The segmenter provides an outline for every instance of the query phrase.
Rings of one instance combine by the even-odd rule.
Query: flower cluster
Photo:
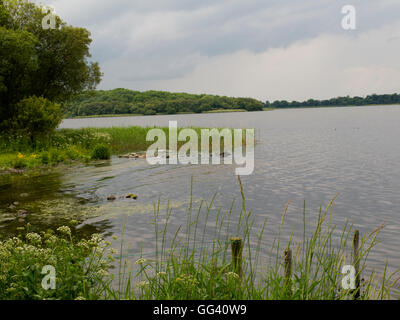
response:
[[[146,259],[142,258],[138,259],[135,263],[135,264],[140,265],[142,265],[146,263],[148,261]]]
[[[149,284],[150,283],[146,281],[143,281],[139,282],[136,286],[137,288],[142,289],[146,288]]]
[[[195,279],[194,279],[189,275],[183,274],[176,278],[176,282],[183,285],[188,287],[191,286],[195,286],[199,284],[199,282]]]
[[[93,297],[93,292],[98,292],[97,286],[100,286],[101,280],[111,277],[108,272],[110,265],[110,261],[107,255],[106,245],[99,235],[94,235],[88,240],[75,241],[71,236],[70,242],[49,231],[40,233],[30,232],[24,236],[16,237],[0,242],[0,300],[13,299],[11,300],[54,299],[70,300],[91,297]],[[57,290],[47,290],[42,287],[43,273],[43,267],[51,265],[56,271]],[[65,225],[56,230],[62,235],[71,235],[71,229]]]
[[[71,236],[71,229],[67,226],[62,226],[58,228],[57,231],[61,233],[61,234],[65,234],[66,235]]]
[[[226,274],[226,278],[229,279],[239,279],[239,275],[237,273],[233,272],[227,272]]]

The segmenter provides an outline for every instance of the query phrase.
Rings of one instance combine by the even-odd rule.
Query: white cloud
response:
[[[92,49],[93,59],[99,62],[105,76],[100,88],[107,89],[122,87],[139,90],[157,89],[162,90],[214,93],[224,95],[257,97],[262,100],[324,98],[341,95],[360,95],[398,91],[399,66],[395,55],[399,52],[400,34],[398,24],[400,13],[400,0],[353,0],[352,4],[357,8],[357,31],[347,32],[341,29],[341,6],[348,4],[348,0],[222,0],[218,1],[206,0],[114,0],[58,0],[40,1],[54,6],[58,14],[69,23],[88,28],[92,33],[93,40]]]
[[[358,35],[351,35],[345,32],[341,35],[324,35],[308,40],[299,41],[286,48],[274,48],[261,53],[256,53],[246,50],[210,58],[204,57],[192,72],[183,77],[171,80],[153,82],[156,88],[174,91],[203,92],[225,95],[238,96],[250,96],[265,100],[285,99],[290,100],[302,100],[310,98],[328,98],[341,95],[364,95],[374,93],[389,93],[398,92],[400,88],[400,61],[398,57],[400,50],[400,39],[393,36],[400,34],[400,23]]]

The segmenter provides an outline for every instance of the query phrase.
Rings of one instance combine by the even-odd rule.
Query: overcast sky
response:
[[[361,0],[357,1],[327,0],[115,0],[43,0],[35,2],[54,6],[58,15],[70,25],[85,27],[91,31],[93,40],[91,51],[94,60],[100,63],[104,76],[100,89],[127,88],[137,90],[166,90],[170,91],[253,97],[262,100],[304,100],[310,98],[327,98],[345,95],[364,95],[374,93],[391,93],[400,92],[400,0]],[[349,4],[356,8],[357,30],[344,30],[341,23],[344,16],[341,11],[343,6]]]

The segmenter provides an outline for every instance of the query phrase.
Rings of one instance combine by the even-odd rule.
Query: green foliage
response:
[[[78,161],[87,162],[92,159],[93,153],[93,146],[103,146],[104,151],[95,152],[101,154],[101,158],[109,158],[109,154],[116,154],[120,155],[129,152],[139,152],[144,151],[154,142],[145,140],[149,130],[154,129],[154,127],[141,127],[135,126],[130,127],[67,129],[56,130],[52,135],[37,137],[33,144],[31,140],[27,135],[19,133],[15,135],[5,134],[0,134],[0,168],[32,168],[39,167],[43,165],[55,165],[62,162]],[[163,127],[159,129],[164,130],[168,142],[169,132],[169,128]],[[197,132],[199,137],[201,128],[191,128]],[[177,146],[179,147],[186,142],[180,141]],[[221,151],[223,148],[223,140],[221,137]],[[244,135],[242,143],[246,143]],[[98,155],[94,155],[94,159],[98,159]]]
[[[169,223],[172,217],[172,209],[168,206],[165,213],[160,211],[160,200],[155,204],[154,215],[151,220],[155,236],[155,251],[146,259],[142,252],[133,265],[124,255],[125,249],[122,235],[117,269],[118,278],[114,279],[114,274],[109,274],[116,252],[109,248],[110,244],[103,241],[99,235],[94,235],[88,240],[76,240],[70,227],[63,226],[54,231],[50,230],[37,233],[29,232],[29,223],[26,228],[27,234],[0,242],[0,299],[58,299],[69,300],[73,299],[196,300],[345,300],[354,298],[354,290],[342,288],[342,266],[348,264],[350,259],[354,260],[351,238],[353,227],[347,223],[339,231],[332,222],[333,199],[324,210],[319,210],[313,230],[306,230],[305,208],[303,212],[304,229],[303,240],[297,239],[290,235],[288,243],[282,246],[281,232],[286,214],[286,207],[278,229],[278,234],[271,245],[265,245],[263,238],[266,222],[255,233],[253,216],[246,208],[243,188],[240,180],[243,203],[233,220],[233,204],[227,212],[214,208],[215,195],[209,202],[202,201],[196,209],[191,197],[186,219],[177,230],[171,230]],[[360,272],[365,280],[361,283],[359,299],[390,299],[393,287],[398,281],[398,271],[388,274],[386,265],[381,276],[374,270],[367,274],[366,263],[371,250],[376,244],[381,227],[360,238],[357,262]],[[56,290],[44,290],[41,284],[44,277],[42,270],[48,264],[56,269]],[[292,247],[294,249],[289,269],[282,260],[282,253]],[[233,242],[240,247],[235,258],[231,249]],[[266,246],[270,252],[262,252]],[[269,259],[262,259],[266,253]]]
[[[236,98],[215,96],[202,94],[198,95],[183,93],[174,93],[159,91],[150,91],[142,92],[123,89],[115,89],[108,91],[93,91],[78,95],[69,101],[66,105],[66,112],[67,116],[81,116],[123,114],[142,114],[146,115],[163,114],[174,114],[180,112],[197,113],[206,112],[214,110],[226,110],[230,109],[234,110],[261,111],[264,105],[259,101],[249,98]]]
[[[61,121],[61,112],[60,105],[54,103],[44,98],[31,97],[21,100],[16,106],[16,112],[11,120],[11,124],[9,127],[15,132],[22,132],[22,134],[30,136],[32,141],[39,136],[42,136],[51,132],[57,128]]]
[[[6,26],[9,22],[10,17],[9,12],[5,9],[4,5],[3,0],[0,0],[0,26]]]
[[[306,101],[301,102],[295,101],[289,102],[285,100],[271,102],[267,101],[266,100],[265,107],[282,108],[312,107],[331,106],[353,106],[376,105],[381,105],[400,104],[400,95],[396,93],[394,94],[387,94],[379,95],[375,94],[364,97],[348,97],[350,96],[333,98],[328,100],[320,100],[310,99]]]
[[[42,97],[55,102],[62,103],[73,95],[88,89],[93,90],[101,79],[99,64],[87,61],[90,57],[89,47],[91,42],[90,33],[87,29],[69,26],[58,17],[56,17],[56,29],[45,30],[42,26],[42,20],[46,14],[42,12],[42,8],[26,0],[3,0],[0,4],[0,110],[1,128],[8,131],[9,120],[17,114],[16,106],[22,100],[33,96]]]
[[[94,160],[106,160],[110,159],[111,155],[110,147],[107,145],[103,144],[99,144],[98,146],[97,144],[93,150],[91,157]]]
[[[41,155],[41,160],[42,164],[46,165],[49,164],[50,160],[49,153],[47,152],[43,152]]]
[[[30,75],[38,68],[38,61],[34,54],[35,46],[37,42],[34,36],[28,32],[17,30],[9,30],[0,26],[0,115],[0,126],[2,121],[10,119],[15,113],[14,105],[24,97],[21,91],[25,88],[30,86],[33,80]]]
[[[109,259],[103,256],[107,246],[98,235],[94,235],[88,240],[77,241],[73,238],[69,227],[64,226],[57,229],[56,233],[52,231],[37,233],[26,233],[26,235],[0,242],[0,259],[2,263],[0,269],[0,300],[54,300],[92,299],[100,298],[100,284],[109,267]],[[48,265],[54,267],[56,272],[56,290],[45,290],[42,286],[42,281],[45,276],[42,272],[43,268]]]

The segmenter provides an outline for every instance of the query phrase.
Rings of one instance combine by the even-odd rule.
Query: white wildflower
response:
[[[60,227],[56,230],[59,232],[66,235],[71,236],[71,231],[69,227],[67,226],[63,226],[61,227]]]
[[[143,289],[150,284],[149,283],[149,282],[146,281],[142,281],[140,282],[136,285],[138,288]]]
[[[135,264],[140,265],[141,265],[147,262],[147,260],[143,258],[138,259],[135,263]]]

